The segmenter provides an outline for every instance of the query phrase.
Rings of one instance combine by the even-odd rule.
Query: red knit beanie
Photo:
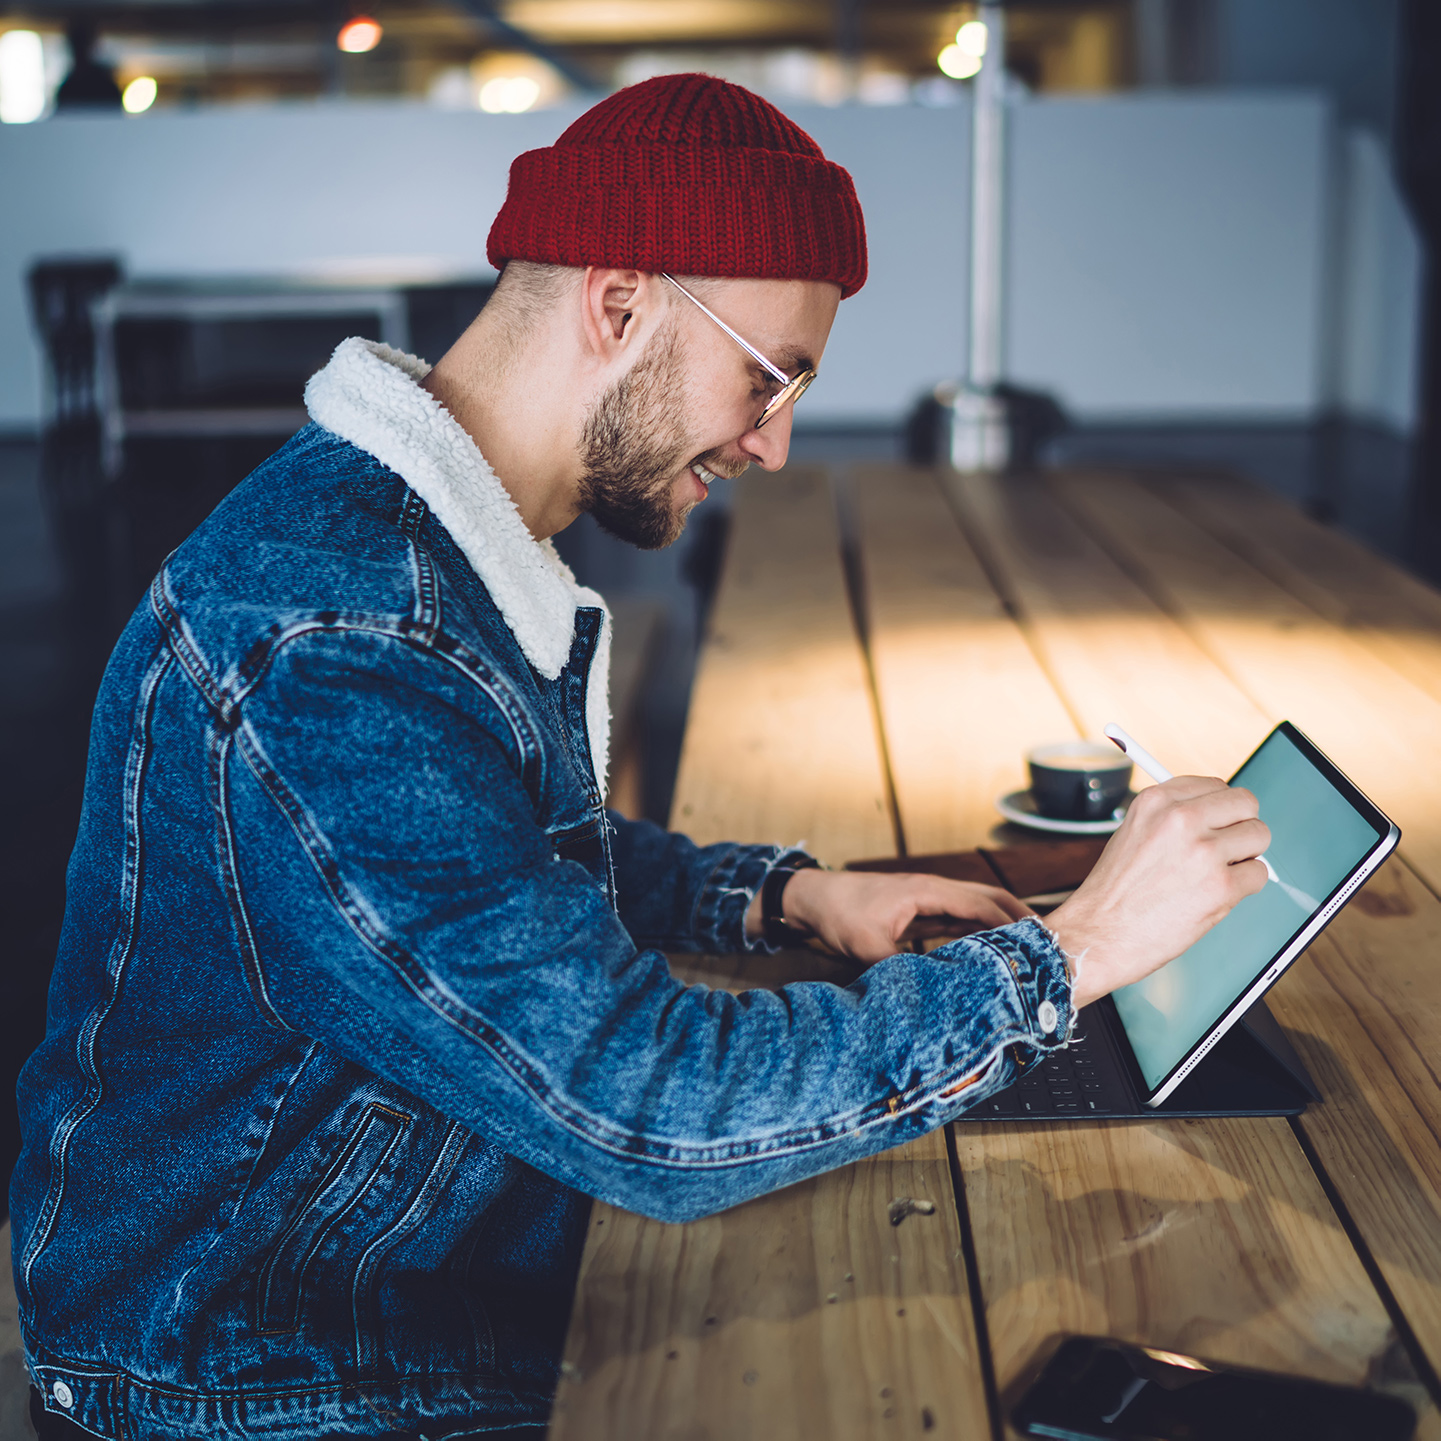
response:
[[[498,270],[510,258],[573,267],[593,265],[706,276],[824,280],[839,284],[843,299],[859,290],[867,275],[863,216],[848,172],[825,158],[815,141],[770,103],[742,87],[699,73],[662,76],[621,90],[586,112],[550,147],[522,153],[511,166],[507,198],[488,236],[487,257]]]

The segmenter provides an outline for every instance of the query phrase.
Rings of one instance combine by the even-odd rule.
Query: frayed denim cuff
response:
[[[1041,1052],[1064,1048],[1074,1039],[1077,1014],[1073,1001],[1074,980],[1072,963],[1051,932],[1039,918],[1028,918],[977,936],[998,951],[1007,963],[1016,984],[1017,998],[1036,1049]]]
[[[694,934],[702,948],[723,954],[745,951],[773,953],[775,949],[758,937],[752,940],[745,936],[745,917],[751,903],[760,890],[769,871],[783,859],[807,853],[795,846],[737,845],[730,848],[708,876],[697,904],[694,920]]]

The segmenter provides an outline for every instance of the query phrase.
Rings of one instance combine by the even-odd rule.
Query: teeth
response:
[[[692,471],[702,482],[708,489],[717,477],[701,464],[698,462],[694,462],[691,467]]]

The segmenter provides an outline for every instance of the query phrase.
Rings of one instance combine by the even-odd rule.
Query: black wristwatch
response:
[[[791,878],[798,870],[819,868],[819,861],[803,852],[796,851],[783,854],[766,874],[761,891],[762,936],[768,947],[781,948],[804,943],[812,934],[809,929],[792,925],[785,920],[782,904],[783,891]]]

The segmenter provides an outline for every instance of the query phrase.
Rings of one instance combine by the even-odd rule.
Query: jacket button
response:
[[[52,1388],[52,1394],[57,1404],[62,1408],[68,1410],[73,1407],[75,1399],[71,1389],[63,1380],[56,1380]]]
[[[1059,1020],[1057,1009],[1051,1001],[1047,999],[1042,1001],[1038,1007],[1037,1016],[1038,1022],[1043,1033],[1047,1035],[1054,1033],[1057,1028]]]

